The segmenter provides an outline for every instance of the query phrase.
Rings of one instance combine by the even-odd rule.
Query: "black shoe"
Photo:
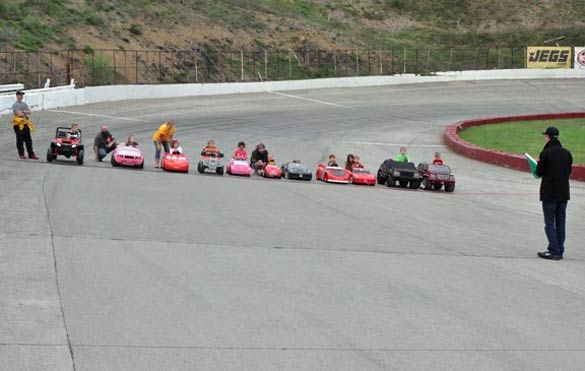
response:
[[[554,255],[548,251],[544,252],[538,252],[537,254],[539,258],[550,260],[561,260],[563,259],[562,256],[556,255]]]

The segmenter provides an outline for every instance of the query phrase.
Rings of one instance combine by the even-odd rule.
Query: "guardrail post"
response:
[[[356,55],[356,72],[355,76],[359,76],[360,74],[359,56],[358,50],[355,51]]]
[[[403,72],[405,75],[407,71],[406,60],[407,56],[407,52],[406,48],[404,48],[403,61]]]

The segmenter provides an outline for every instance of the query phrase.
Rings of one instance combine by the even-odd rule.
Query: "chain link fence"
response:
[[[122,84],[203,83],[267,81],[319,78],[406,74],[430,74],[443,71],[509,69],[525,68],[526,48],[522,47],[496,48],[454,48],[351,50],[308,50],[212,51],[198,50],[176,51],[114,50],[97,50],[92,49],[49,52],[0,52],[0,84],[23,82],[27,89],[43,87],[47,78],[52,86],[69,84],[73,78],[78,86]]]

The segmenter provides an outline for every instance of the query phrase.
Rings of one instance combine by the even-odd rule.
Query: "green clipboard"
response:
[[[537,162],[530,154],[526,153],[524,155],[528,163],[530,170],[535,179],[541,178],[537,175],[536,170],[537,166]]]

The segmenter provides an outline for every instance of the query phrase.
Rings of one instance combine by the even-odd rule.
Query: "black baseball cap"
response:
[[[18,90],[17,92],[16,90],[16,95],[25,95],[24,91],[20,90]]]
[[[546,135],[547,135],[551,137],[555,137],[559,136],[559,130],[555,127],[549,127],[545,130],[546,131],[541,134]]]

